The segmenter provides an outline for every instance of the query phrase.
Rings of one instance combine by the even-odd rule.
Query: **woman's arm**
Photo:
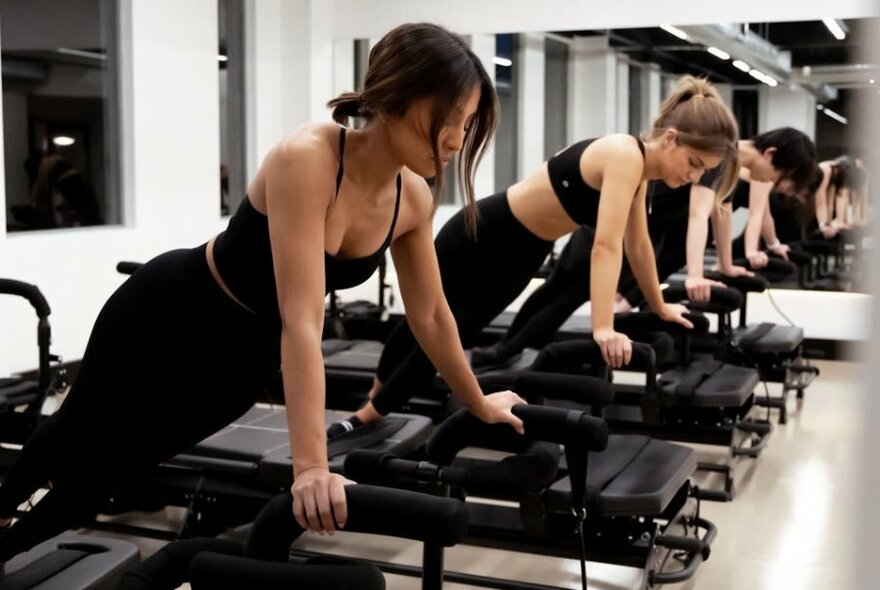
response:
[[[732,251],[731,227],[732,223],[732,203],[726,202],[713,209],[711,220],[713,229],[715,245],[718,255],[718,271],[723,275],[732,277],[741,276],[753,276],[753,273],[744,267],[733,264]]]
[[[463,351],[456,323],[443,292],[438,262],[432,236],[432,208],[430,191],[422,181],[418,185],[426,193],[411,201],[422,204],[421,210],[417,212],[420,221],[416,227],[395,239],[391,249],[408,323],[418,343],[452,390],[470,411],[484,421],[491,423],[503,422],[511,424],[519,433],[523,428],[521,420],[510,412],[511,406],[525,401],[510,391],[484,396]]]
[[[656,268],[656,260],[653,247],[648,230],[645,197],[645,186],[644,182],[632,204],[625,232],[624,242],[625,252],[634,276],[651,309],[663,319],[680,323],[688,327],[693,327],[690,322],[680,316],[686,309],[682,306],[669,305],[664,302],[659,285],[659,280]]]
[[[768,256],[759,249],[759,241],[764,219],[764,212],[768,207],[769,195],[774,183],[751,180],[749,184],[749,206],[748,219],[744,233],[744,242],[745,254],[752,268],[761,268],[767,265],[769,261]]]
[[[778,237],[775,226],[775,222],[768,205],[764,210],[763,221],[761,231],[761,235],[766,245],[767,250],[781,257],[788,261],[789,246],[782,244]]]
[[[708,228],[709,220],[715,207],[715,191],[708,187],[698,184],[693,184],[690,189],[689,212],[686,239],[687,274],[685,284],[686,289],[689,299],[693,301],[708,301],[710,297],[710,288],[714,285],[722,286],[724,284],[704,278],[704,256],[708,235]]]
[[[269,230],[281,323],[281,364],[294,478],[292,489],[294,515],[301,526],[310,530],[332,531],[336,524],[343,527],[347,516],[342,476],[329,474],[324,416],[325,392],[323,359],[320,347],[324,314],[325,283],[324,268],[324,236],[326,211],[333,196],[332,172],[337,163],[320,138],[306,135],[274,149],[267,157],[265,168],[265,184]]]

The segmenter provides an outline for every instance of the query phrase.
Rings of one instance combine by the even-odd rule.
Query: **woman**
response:
[[[343,124],[353,115],[368,121],[362,130],[347,130],[332,124],[308,124],[282,141],[267,155],[242,204],[223,233],[199,248],[169,252],[147,263],[113,294],[96,321],[77,379],[61,409],[33,434],[0,490],[0,525],[8,524],[15,508],[40,486],[52,481],[52,489],[32,510],[0,534],[0,562],[81,521],[99,509],[114,485],[188,448],[245,412],[281,365],[286,400],[293,470],[293,513],[302,527],[326,532],[345,524],[344,477],[329,473],[324,428],[324,377],[320,343],[326,291],[355,285],[370,277],[390,244],[414,331],[427,354],[473,413],[484,420],[522,426],[509,407],[523,401],[510,391],[484,397],[469,367],[442,291],[432,241],[433,197],[423,177],[442,179],[442,169],[456,151],[464,150],[459,170],[471,202],[473,172],[496,126],[497,101],[491,82],[477,58],[460,38],[433,24],[410,24],[391,31],[372,49],[363,93],[346,93],[330,102],[336,121]]]
[[[625,242],[627,256],[652,308],[664,319],[691,326],[682,316],[684,308],[662,302],[647,225],[646,180],[661,179],[673,187],[698,181],[705,170],[722,166],[715,192],[724,197],[735,182],[737,127],[735,119],[708,82],[685,76],[664,103],[645,142],[633,136],[616,134],[578,142],[554,156],[534,174],[504,191],[478,202],[479,220],[475,236],[468,236],[463,218],[473,207],[459,213],[446,224],[435,240],[444,288],[465,345],[524,289],[558,238],[584,225],[594,228],[590,275],[582,278],[591,285],[593,335],[608,365],[618,367],[629,362],[632,345],[627,337],[613,329],[613,305]],[[401,406],[408,397],[430,382],[435,368],[419,348],[405,324],[395,329],[385,346],[369,401],[346,422],[330,425],[331,436],[373,420]]]

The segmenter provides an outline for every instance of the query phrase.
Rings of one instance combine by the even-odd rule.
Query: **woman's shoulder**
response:
[[[638,139],[632,135],[615,133],[599,137],[592,141],[587,149],[590,153],[590,161],[598,159],[602,165],[611,164],[617,167],[640,169],[644,162],[644,155]]]
[[[307,158],[311,161],[336,161],[338,157],[340,131],[341,127],[334,123],[309,123],[301,126],[280,140],[270,151],[266,158],[271,158],[283,160]]]
[[[432,190],[425,178],[409,169],[405,167],[401,169],[401,198],[405,200],[408,206],[413,209],[418,217],[429,216],[433,213],[434,201]]]

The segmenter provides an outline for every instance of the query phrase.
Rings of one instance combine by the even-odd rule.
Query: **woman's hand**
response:
[[[742,276],[747,277],[752,277],[755,273],[740,265],[731,264],[728,266],[719,266],[717,270],[720,273],[725,276],[733,278]]]
[[[757,269],[765,267],[769,263],[769,259],[768,255],[764,252],[759,251],[746,254],[746,258],[753,269]]]
[[[356,483],[340,475],[330,473],[327,467],[315,467],[304,471],[296,475],[291,491],[293,498],[293,514],[298,524],[304,529],[322,533],[326,532],[331,534],[337,528],[344,528],[347,518],[347,508],[344,486]]]
[[[617,368],[629,364],[632,356],[632,343],[627,335],[615,331],[611,328],[602,328],[593,332],[593,338],[600,347],[603,359],[608,366],[612,368]]]
[[[519,434],[524,434],[524,427],[521,419],[514,415],[511,410],[513,406],[520,404],[526,404],[527,402],[514,392],[509,390],[506,390],[483,396],[480,406],[471,408],[471,412],[481,420],[489,424],[502,423],[510,424]]]
[[[689,301],[709,302],[712,286],[725,287],[724,283],[702,277],[687,277],[685,281],[685,287]]]
[[[689,329],[693,329],[693,324],[682,315],[689,311],[684,305],[678,304],[672,304],[666,303],[661,310],[656,312],[661,319],[668,322],[677,323]]]

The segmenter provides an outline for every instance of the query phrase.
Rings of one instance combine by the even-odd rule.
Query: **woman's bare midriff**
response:
[[[206,249],[206,260],[211,274],[218,285],[225,294],[234,302],[246,310],[257,315],[254,311],[240,301],[232,292],[225,283],[220,275],[215,263],[213,253],[214,244],[216,237],[208,242]]]

